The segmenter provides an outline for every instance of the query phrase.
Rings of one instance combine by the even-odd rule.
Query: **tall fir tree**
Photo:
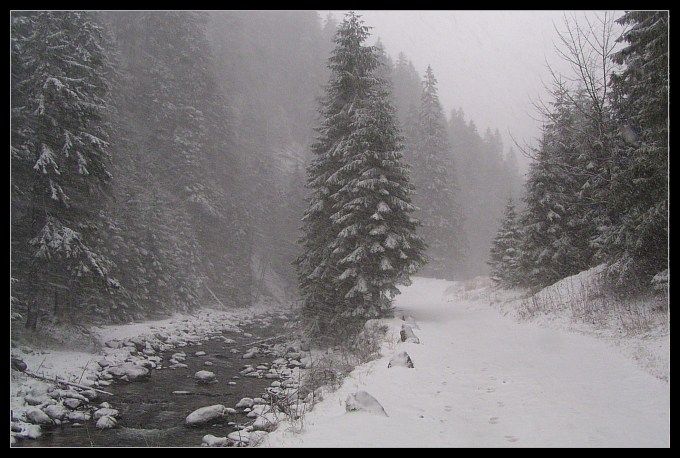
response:
[[[321,107],[322,120],[317,141],[313,146],[315,158],[308,168],[308,186],[311,192],[309,205],[303,219],[302,255],[297,260],[300,288],[304,301],[304,313],[313,335],[328,335],[371,318],[388,315],[391,311],[391,300],[398,292],[397,285],[410,283],[410,277],[423,263],[424,242],[415,234],[418,221],[408,215],[415,209],[410,202],[411,187],[407,170],[402,161],[400,137],[385,82],[378,77],[379,55],[375,47],[364,45],[370,30],[356,13],[348,13],[339,27],[335,39],[336,46],[329,60],[330,78]]]
[[[504,287],[517,287],[523,284],[522,272],[520,267],[522,252],[522,235],[520,226],[513,199],[510,196],[506,205],[502,223],[491,245],[489,264],[490,266],[490,277],[492,281],[498,285]]]
[[[11,13],[11,154],[12,266],[20,296],[26,305],[27,327],[35,328],[41,304],[53,304],[53,312],[59,312],[61,304],[72,305],[85,288],[114,288],[118,282],[110,276],[111,261],[104,256],[95,241],[102,220],[101,215],[110,180],[109,127],[104,119],[108,104],[109,81],[107,56],[102,44],[102,31],[91,12],[36,11]]]
[[[613,75],[613,103],[620,133],[612,175],[611,192],[608,209],[610,224],[603,229],[600,239],[608,264],[611,283],[618,288],[629,289],[647,287],[654,276],[668,270],[668,231],[669,219],[668,192],[669,114],[668,110],[669,78],[669,11],[630,11],[616,21],[630,27],[619,40],[627,45],[612,57],[614,61],[626,67],[621,73]]]
[[[442,278],[453,279],[462,271],[465,240],[463,229],[463,216],[459,201],[460,193],[452,150],[449,142],[446,121],[438,96],[437,81],[429,65],[424,76],[421,98],[415,125],[412,131],[406,158],[411,166],[415,192],[414,203],[419,209],[415,215],[422,223],[422,236],[429,247],[427,254],[429,261],[423,270],[424,274]]]

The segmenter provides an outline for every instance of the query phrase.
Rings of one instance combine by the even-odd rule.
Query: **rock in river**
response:
[[[214,381],[216,377],[214,373],[209,371],[203,370],[196,372],[194,376],[197,381],[197,382],[204,383],[208,383]]]
[[[149,376],[150,371],[143,366],[132,363],[125,363],[120,365],[114,366],[107,369],[108,372],[113,375],[120,378],[126,376],[129,382],[131,382],[140,380]]]
[[[253,399],[252,398],[244,397],[235,405],[235,408],[249,408],[253,407],[254,403]]]
[[[218,419],[222,418],[225,414],[226,408],[222,405],[213,405],[211,406],[203,407],[196,410],[187,416],[186,421],[186,425],[189,426],[197,425],[209,422]]]
[[[30,423],[42,425],[48,425],[53,423],[52,419],[44,412],[37,408],[30,408],[26,413],[26,417]]]
[[[217,437],[211,434],[206,434],[208,435],[203,436],[201,446],[212,447],[225,447],[228,445],[228,441],[227,437]]]
[[[117,422],[116,419],[110,416],[103,416],[97,420],[96,425],[95,425],[97,429],[109,429],[113,428],[117,426]]]

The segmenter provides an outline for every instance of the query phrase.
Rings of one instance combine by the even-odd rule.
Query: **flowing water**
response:
[[[229,351],[233,348],[246,349],[250,343],[283,333],[284,327],[280,319],[275,319],[266,327],[251,325],[242,327],[242,333],[223,331],[222,336],[235,340],[235,344],[227,344],[218,340],[203,341],[201,345],[189,345],[162,353],[164,367],[174,352],[184,351],[188,357],[183,362],[189,368],[152,370],[151,375],[147,380],[131,383],[116,381],[105,389],[115,395],[101,394],[96,403],[107,401],[120,412],[117,428],[101,430],[94,428],[94,420],[82,426],[67,424],[60,426],[42,427],[42,437],[36,440],[20,440],[13,446],[54,447],[200,447],[202,437],[208,433],[222,438],[235,429],[229,422],[240,424],[253,420],[242,413],[225,415],[224,419],[196,427],[185,426],[185,419],[191,412],[199,408],[216,404],[232,407],[243,397],[259,397],[271,383],[271,379],[240,376],[239,372],[245,364],[256,365],[270,362],[277,356],[259,356],[246,360],[241,358],[242,353],[233,354]],[[217,383],[200,384],[195,381],[194,374],[200,370],[208,370],[216,375]],[[187,391],[191,394],[172,394],[174,391]],[[206,352],[205,356],[193,356],[198,351]],[[213,362],[211,366],[204,366],[205,361]],[[243,333],[251,333],[253,337],[245,337]],[[230,380],[237,385],[229,385]]]

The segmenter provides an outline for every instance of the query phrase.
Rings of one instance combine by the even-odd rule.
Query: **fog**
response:
[[[169,10],[141,11],[15,10],[10,12],[10,444],[14,446],[285,446],[310,445],[377,446],[665,446],[664,409],[669,405],[668,326],[668,62],[669,13],[665,11],[513,11]],[[612,345],[598,345],[589,337],[577,342],[546,329],[534,335],[512,319],[608,339]],[[632,360],[653,377],[643,386]],[[572,378],[602,387],[586,393]],[[536,382],[555,391],[536,397]]]
[[[486,128],[498,128],[507,147],[513,144],[513,137],[521,145],[534,142],[539,134],[540,124],[533,102],[546,97],[545,84],[550,82],[549,64],[555,69],[566,71],[566,64],[558,56],[554,47],[559,43],[557,31],[563,29],[564,17],[593,18],[602,11],[469,11],[394,11],[366,10],[358,12],[372,29],[373,39],[379,39],[393,58],[403,51],[421,74],[431,64],[439,82],[439,95],[446,114],[462,106],[468,120],[473,119],[482,133]],[[347,11],[320,11],[320,15],[324,18],[330,13],[340,20]],[[528,164],[528,159],[519,154],[520,164],[525,168]],[[614,17],[620,16],[620,12],[614,12]]]

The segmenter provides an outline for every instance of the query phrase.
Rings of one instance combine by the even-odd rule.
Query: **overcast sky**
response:
[[[387,11],[383,10],[357,11],[371,28],[371,45],[379,36],[389,55],[395,60],[399,52],[404,52],[421,75],[430,64],[438,81],[440,99],[448,118],[452,109],[463,108],[467,120],[474,120],[481,135],[489,127],[498,128],[503,136],[506,150],[511,144],[510,133],[521,143],[534,143],[539,133],[539,123],[533,119],[538,116],[531,102],[546,94],[542,82],[550,81],[546,61],[557,68],[566,69],[555,53],[554,45],[557,41],[555,25],[561,30],[565,11]],[[569,16],[595,15],[602,12],[566,11]],[[346,11],[330,11],[340,22]],[[319,11],[321,18],[325,19],[329,11]],[[617,19],[622,13],[615,13]]]

